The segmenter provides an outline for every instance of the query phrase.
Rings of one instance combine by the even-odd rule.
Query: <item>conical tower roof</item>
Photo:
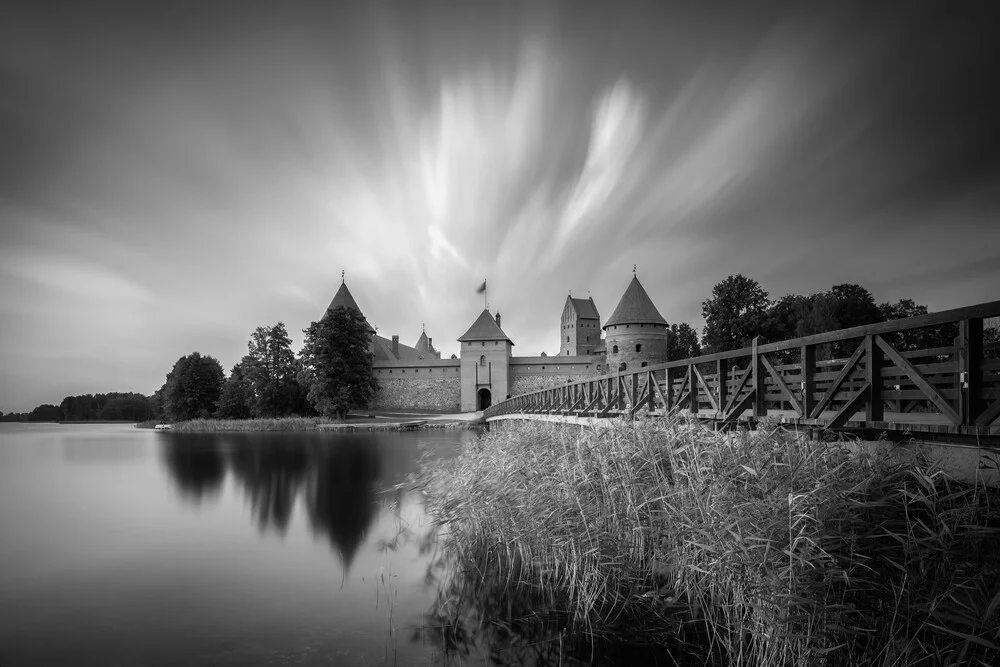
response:
[[[633,278],[618,304],[612,315],[602,328],[606,330],[609,326],[629,324],[658,324],[666,326],[667,322],[660,314],[636,276],[633,274]]]
[[[356,310],[364,318],[363,313],[357,304],[354,298],[346,285],[346,282],[343,282],[329,305],[327,311],[332,310],[340,306],[344,306]],[[371,334],[376,333],[375,329],[365,320],[365,324]]]
[[[434,354],[436,352],[425,332],[423,330],[414,348],[418,351]]]
[[[509,338],[502,330],[488,310],[484,309],[480,315],[467,332],[457,340],[461,342],[493,340],[504,340],[513,343]]]

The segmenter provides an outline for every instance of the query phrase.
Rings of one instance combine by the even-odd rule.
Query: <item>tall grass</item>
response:
[[[316,430],[317,425],[323,422],[323,418],[317,417],[287,417],[285,418],[261,419],[198,419],[180,422],[172,425],[172,430],[176,432],[246,432],[269,431],[307,431]]]
[[[442,622],[458,623],[462,605],[479,604],[476,623],[508,637],[547,620],[567,629],[548,636],[562,648],[565,637],[586,637],[592,646],[639,642],[664,647],[675,661],[735,665],[848,665],[993,664],[1000,652],[1000,497],[995,490],[953,483],[926,461],[905,463],[845,442],[818,442],[767,424],[754,431],[718,433],[680,417],[623,422],[598,431],[541,423],[523,423],[478,439],[458,459],[424,470],[429,511],[441,525],[443,551],[450,568],[436,612]]]

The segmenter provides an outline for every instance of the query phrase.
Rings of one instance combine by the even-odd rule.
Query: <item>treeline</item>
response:
[[[111,392],[107,393],[88,394],[65,397],[59,405],[41,404],[28,413],[0,413],[0,420],[7,422],[101,421],[143,421],[155,418],[155,408],[153,397],[133,392]]]
[[[327,416],[344,418],[349,410],[366,407],[379,386],[372,375],[372,358],[365,321],[356,310],[338,306],[305,330],[306,340],[298,356],[291,351],[291,340],[283,323],[257,328],[250,336],[247,354],[232,368],[228,378],[217,358],[195,352],[177,359],[161,388],[150,396],[134,393],[89,394],[65,397],[60,405],[43,404],[26,413],[0,414],[0,421],[15,422],[99,421],[124,420],[139,422],[148,420],[175,421],[210,418],[233,419]]]

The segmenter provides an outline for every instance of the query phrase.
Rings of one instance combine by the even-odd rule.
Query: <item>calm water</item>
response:
[[[419,492],[390,490],[414,470],[420,453],[452,457],[474,433],[467,431],[359,434],[166,434],[119,425],[0,425],[0,665],[299,665],[438,664],[442,655],[415,635],[435,595],[435,585],[428,575],[431,553],[420,545],[428,527]]]

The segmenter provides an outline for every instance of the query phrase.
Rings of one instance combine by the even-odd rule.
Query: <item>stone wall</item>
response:
[[[586,379],[586,376],[580,375],[557,374],[533,375],[515,375],[512,384],[512,396],[516,396],[548,388],[555,386],[564,385]]]
[[[434,377],[413,375],[406,377],[401,375],[397,377],[377,377],[381,387],[370,406],[373,409],[421,409],[458,411],[460,406],[460,395],[461,383],[458,374]]]
[[[412,362],[392,362],[378,361],[373,364],[373,372],[381,387],[370,406],[373,409],[381,410],[394,409],[417,409],[459,411],[461,400],[461,381],[458,360],[426,359]]]

